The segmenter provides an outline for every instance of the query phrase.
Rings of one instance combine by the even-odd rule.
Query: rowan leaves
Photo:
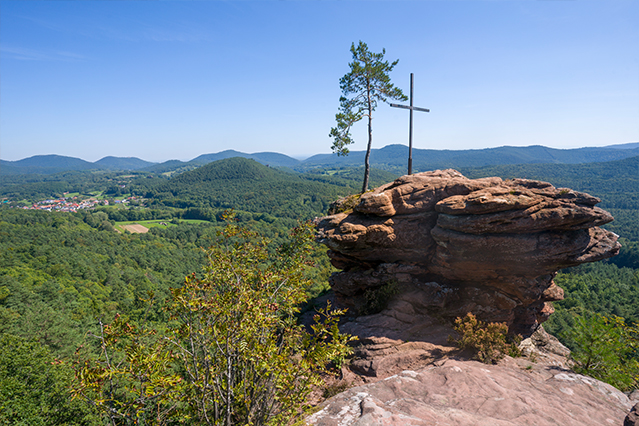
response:
[[[133,325],[121,317],[102,328],[102,357],[97,360],[86,360],[77,368],[78,378],[77,394],[93,400],[113,422],[125,424],[170,424],[184,422],[215,425],[282,425],[303,414],[303,407],[312,387],[320,384],[320,372],[326,371],[330,362],[339,368],[351,351],[347,344],[352,338],[339,333],[336,317],[344,312],[327,308],[318,313],[318,321],[310,334],[295,320],[300,304],[306,300],[304,271],[314,233],[310,224],[303,224],[292,232],[290,240],[275,251],[269,249],[268,241],[241,227],[228,218],[227,226],[220,234],[219,242],[208,251],[209,262],[201,278],[189,274],[182,287],[172,290],[172,296],[166,307],[172,318],[165,331]]]

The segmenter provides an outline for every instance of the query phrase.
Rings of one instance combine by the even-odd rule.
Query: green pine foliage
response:
[[[621,390],[630,390],[639,388],[639,325],[629,326],[624,319],[616,316],[605,316],[597,314],[590,314],[586,316],[577,316],[574,321],[574,325],[566,334],[573,344],[572,357],[576,362],[575,370],[579,373],[587,375],[609,383]]]
[[[384,60],[385,49],[380,53],[372,53],[365,42],[359,41],[357,46],[353,42],[350,49],[353,61],[349,63],[350,71],[340,79],[340,87],[342,94],[339,100],[340,104],[339,111],[336,115],[336,127],[331,128],[329,135],[333,140],[332,150],[339,156],[344,156],[349,154],[348,145],[354,143],[350,134],[352,125],[366,117],[368,126],[368,141],[364,164],[364,176],[361,194],[368,190],[370,171],[370,157],[372,146],[372,126],[373,114],[379,102],[385,102],[389,100],[408,100],[401,90],[391,83],[389,74],[397,64],[398,59],[390,63]]]

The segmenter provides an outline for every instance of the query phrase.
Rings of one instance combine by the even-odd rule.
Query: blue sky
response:
[[[39,154],[59,154],[95,161],[105,156],[137,157],[150,161],[187,160],[202,154],[231,149],[246,152],[276,151],[297,157],[331,151],[329,134],[339,103],[339,80],[348,70],[351,42],[365,41],[375,53],[385,47],[387,60],[400,59],[390,78],[408,94],[410,72],[415,73],[415,105],[430,108],[432,112],[414,114],[414,147],[438,149],[475,149],[507,145],[522,146],[538,144],[559,148],[607,145],[639,141],[639,2],[635,0],[584,1],[494,0],[452,1],[420,0],[368,1],[364,0],[158,1],[38,1],[0,0],[0,159],[15,160]],[[408,144],[408,112],[381,104],[374,115],[374,148],[396,143]],[[363,121],[354,127],[352,151],[366,149],[366,127]]]

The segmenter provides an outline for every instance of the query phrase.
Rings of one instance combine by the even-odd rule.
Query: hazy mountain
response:
[[[339,157],[335,154],[318,154],[301,161],[283,154],[268,152],[248,154],[233,150],[227,150],[221,152],[201,155],[188,162],[170,160],[160,164],[152,163],[138,158],[106,157],[94,163],[75,158],[56,155],[40,155],[17,161],[0,161],[0,174],[10,174],[29,173],[50,174],[62,171],[103,170],[142,170],[159,173],[174,172],[184,172],[215,161],[236,157],[252,159],[262,164],[277,168],[288,168],[300,172],[324,168],[336,169],[363,165],[365,151],[352,151],[347,157]],[[516,164],[573,164],[619,160],[639,155],[639,143],[628,143],[604,147],[569,149],[555,149],[542,146],[515,147],[511,146],[471,150],[453,150],[413,149],[413,171],[417,172],[436,169]],[[407,165],[408,147],[404,145],[389,145],[371,152],[371,166],[399,174],[405,173]]]
[[[16,161],[4,161],[0,160],[0,174],[51,174],[69,170],[80,171],[86,170],[99,169],[99,166],[81,159],[57,155],[37,155],[29,158]]]
[[[632,149],[639,148],[639,142],[635,142],[633,143],[619,144],[606,146],[605,148],[622,149]]]
[[[506,146],[502,147],[474,150],[435,150],[413,149],[413,172],[437,169],[467,167],[483,167],[492,165],[515,164],[572,164],[618,160],[639,155],[639,148],[584,148],[563,150],[539,146],[517,147]],[[370,161],[372,166],[393,171],[403,171],[407,168],[408,147],[404,145],[389,145],[383,148],[372,150]],[[351,152],[347,157],[339,157],[335,154],[322,154],[311,157],[302,162],[301,168],[353,166],[363,164],[365,152],[361,151]]]
[[[162,163],[152,165],[143,169],[143,171],[147,171],[157,173],[163,173],[175,171],[179,170],[180,171],[191,170],[199,166],[199,164],[189,162],[185,162],[178,160],[169,160]]]
[[[93,163],[103,169],[112,170],[137,170],[152,166],[157,163],[154,163],[142,160],[136,157],[121,157],[107,156]]]

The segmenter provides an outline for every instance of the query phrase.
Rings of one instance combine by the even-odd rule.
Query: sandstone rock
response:
[[[371,384],[354,387],[326,401],[317,412],[307,419],[308,424],[321,426],[408,425],[473,426],[587,426],[620,425],[630,409],[631,405],[626,395],[609,385],[558,367],[543,365],[508,358],[499,364],[488,366],[479,362],[445,359],[420,370],[406,370]]]
[[[613,221],[611,215],[595,206],[600,200],[587,194],[553,186],[549,183],[524,179],[504,180],[500,178],[470,179],[451,169],[405,176],[363,195],[357,200],[351,197],[342,209],[337,204],[334,211],[345,210],[317,221],[318,239],[328,247],[331,263],[343,272],[334,274],[330,281],[338,301],[350,309],[350,316],[364,312],[372,293],[388,285],[397,286],[397,294],[411,294],[414,300],[419,300],[419,313],[451,318],[472,312],[483,321],[507,322],[511,331],[529,337],[554,310],[550,302],[563,299],[563,291],[554,284],[553,277],[558,269],[615,256],[620,248],[616,235],[597,226]]]
[[[629,414],[626,417],[624,421],[623,426],[639,426],[639,403],[637,403],[631,410]]]

